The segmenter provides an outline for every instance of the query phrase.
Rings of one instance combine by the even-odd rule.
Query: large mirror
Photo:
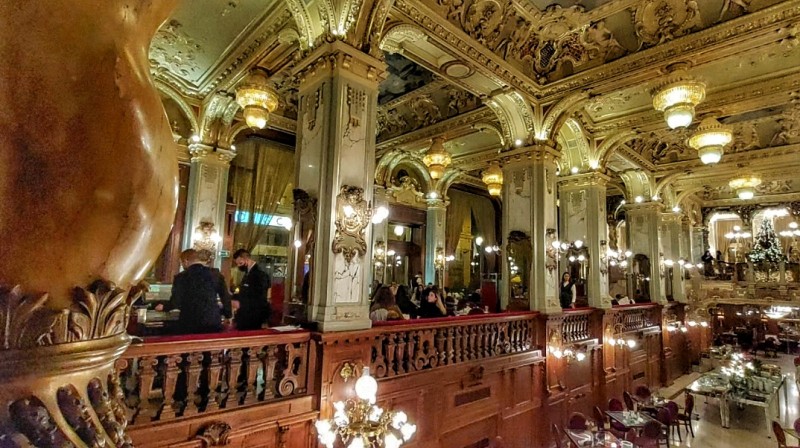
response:
[[[632,272],[632,284],[631,289],[633,293],[632,297],[636,303],[649,302],[651,301],[650,292],[650,276],[651,270],[649,257],[643,254],[637,254],[633,257]]]
[[[509,277],[508,285],[509,291],[509,310],[525,310],[529,309],[529,288],[532,251],[532,245],[530,236],[520,231],[513,231],[508,235],[507,258]]]
[[[294,206],[295,240],[292,247],[293,251],[291,258],[291,277],[292,287],[290,295],[290,299],[285,308],[284,320],[288,323],[301,323],[307,321],[309,305],[312,301],[313,290],[312,279],[313,257],[315,245],[315,237],[314,232],[316,221],[316,198],[311,197],[307,192],[301,189],[293,189]]]

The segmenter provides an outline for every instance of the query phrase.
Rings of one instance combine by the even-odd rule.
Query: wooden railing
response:
[[[188,417],[224,409],[232,409],[306,394],[308,377],[308,349],[310,336],[309,332],[298,332],[271,334],[247,332],[248,336],[210,335],[201,339],[186,340],[178,337],[152,338],[146,342],[131,345],[117,364],[130,424],[135,425],[156,421],[167,421],[182,417]]]
[[[372,353],[370,365],[371,371],[378,378],[393,377],[423,370],[533,350],[533,344],[537,313],[521,313],[517,314],[502,314],[463,318],[437,319],[433,321],[417,320],[397,325],[377,327],[372,329]]]
[[[660,307],[656,304],[646,304],[644,305],[635,305],[616,307],[613,309],[614,317],[613,315],[614,324],[622,324],[622,332],[638,331],[647,328],[661,325]]]
[[[561,331],[562,339],[563,343],[571,343],[585,341],[593,338],[591,324],[590,320],[592,315],[595,311],[594,309],[581,309],[579,310],[565,311],[562,318]]]

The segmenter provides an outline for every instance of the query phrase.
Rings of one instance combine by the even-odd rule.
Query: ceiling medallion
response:
[[[696,106],[705,99],[705,84],[691,77],[687,72],[688,64],[682,63],[676,63],[666,67],[670,74],[652,91],[654,108],[663,113],[668,126],[672,129],[689,126],[693,122]]]
[[[688,141],[689,146],[698,151],[698,156],[704,164],[713,164],[720,161],[726,145],[730,144],[733,139],[733,132],[729,126],[723,125],[713,117],[709,117],[702,120],[696,131],[692,134]]]
[[[739,199],[744,200],[748,200],[753,198],[755,194],[755,188],[762,183],[761,179],[755,176],[746,177],[734,179],[729,182],[729,187],[735,191]]]
[[[473,71],[471,68],[459,61],[451,61],[444,64],[439,69],[448,76],[455,79],[463,79],[468,77],[472,75]]]
[[[426,152],[423,158],[423,162],[428,168],[431,176],[435,181],[442,177],[447,166],[450,164],[452,160],[451,156],[444,147],[444,139],[441,137],[437,137],[433,139],[431,147]]]
[[[270,85],[266,73],[261,69],[255,69],[250,72],[236,88],[236,101],[243,109],[243,114],[247,125],[253,128],[263,129],[267,123],[269,115],[277,109],[279,103],[278,94]]]
[[[503,172],[497,164],[491,164],[482,174],[482,181],[487,185],[487,189],[490,195],[495,196],[500,196],[501,194],[503,182]]]

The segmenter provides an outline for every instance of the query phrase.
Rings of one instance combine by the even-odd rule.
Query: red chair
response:
[[[635,389],[634,395],[641,400],[648,400],[651,396],[652,395],[650,390],[647,386],[641,385]]]
[[[680,430],[679,407],[674,401],[670,401],[666,404],[666,408],[670,411],[670,423],[669,430],[672,432],[677,431],[679,441],[683,442]]]
[[[619,438],[625,438],[627,434],[631,429],[616,421],[617,420],[610,419],[610,429],[613,434]],[[625,410],[622,403],[619,399],[613,398],[608,401],[608,408],[610,412],[621,412]]]
[[[669,408],[665,407],[659,409],[656,418],[656,420],[660,423],[663,430],[659,438],[659,441],[663,440],[668,448],[669,447],[670,441],[670,430],[672,426],[672,414]]]
[[[584,414],[577,412],[573,412],[570,417],[567,426],[568,429],[573,430],[587,430],[587,420]]]
[[[633,399],[630,393],[626,391],[624,392],[623,393],[623,399],[625,403],[626,408],[630,411],[633,411],[635,407]]]
[[[605,429],[607,420],[605,415],[602,411],[598,406],[594,406],[593,411],[593,416],[598,429]]]
[[[660,423],[651,420],[646,423],[645,424],[642,431],[642,435],[638,437],[634,440],[634,444],[640,448],[659,448],[659,441],[662,434],[662,428]]]
[[[677,413],[677,418],[678,422],[683,424],[687,428],[687,432],[691,433],[692,437],[695,437],[693,431],[692,420],[692,416],[694,404],[694,397],[690,394],[686,394],[685,403],[685,413]]]
[[[778,445],[778,448],[800,448],[800,447],[796,446],[789,446],[787,445],[785,433],[780,423],[776,421],[772,421],[772,429],[775,436],[776,441]]]

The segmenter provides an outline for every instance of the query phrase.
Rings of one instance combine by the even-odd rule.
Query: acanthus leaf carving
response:
[[[221,421],[214,421],[202,427],[194,437],[202,442],[204,447],[219,446],[229,445],[229,438],[232,428],[228,423]]]

